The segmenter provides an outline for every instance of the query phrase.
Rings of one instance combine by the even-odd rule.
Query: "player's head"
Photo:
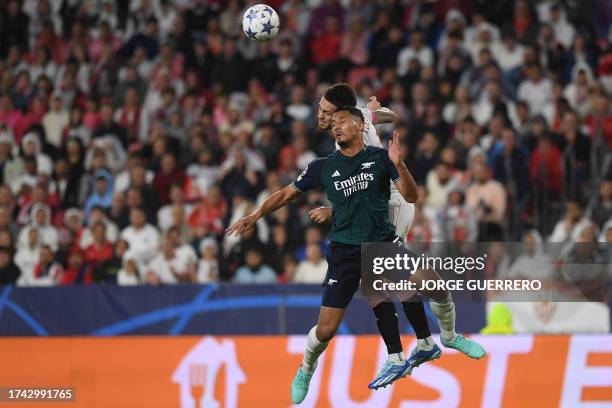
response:
[[[332,116],[340,106],[347,106],[354,107],[356,104],[356,96],[355,92],[351,86],[345,83],[338,83],[328,88],[319,103],[318,118],[318,126],[319,130],[327,130],[331,128]]]
[[[364,120],[362,112],[353,106],[340,106],[333,115],[332,120],[332,132],[335,140],[341,148],[350,146],[357,141],[361,141],[363,143],[362,135],[364,124]]]

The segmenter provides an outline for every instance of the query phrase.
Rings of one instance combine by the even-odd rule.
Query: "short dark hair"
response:
[[[351,116],[358,119],[363,122],[364,122],[364,117],[360,109],[357,108],[353,106],[341,106],[337,109],[336,113],[343,111],[345,111],[349,112]]]
[[[355,91],[353,89],[349,84],[345,83],[337,83],[328,88],[324,95],[325,99],[337,107],[344,106],[349,106],[354,107],[357,103]]]

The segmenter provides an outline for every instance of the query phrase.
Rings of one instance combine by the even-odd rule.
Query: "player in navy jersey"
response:
[[[373,389],[383,387],[404,376],[411,374],[413,368],[440,357],[441,351],[432,338],[422,300],[416,296],[402,303],[402,308],[417,336],[417,344],[408,357],[408,368],[402,371],[406,364],[399,332],[396,310],[392,302],[372,298],[368,299],[376,317],[377,326],[387,348],[388,358],[376,377],[368,386]],[[331,130],[331,118],[339,106],[355,106],[357,102],[356,95],[352,87],[345,83],[338,83],[328,88],[319,102],[318,119],[318,128],[322,131]],[[381,106],[375,97],[371,97],[366,108],[358,108],[364,117],[363,141],[366,146],[383,147],[382,141],[376,132],[375,124],[396,122],[397,118],[394,112]],[[388,202],[389,221],[395,226],[395,235],[405,239],[414,219],[415,205],[404,199],[394,184],[390,182],[390,196]],[[311,219],[320,224],[331,220],[331,207],[320,207],[309,212]]]
[[[331,244],[328,271],[323,287],[322,304],[317,325],[310,330],[303,361],[292,383],[291,394],[293,403],[301,403],[307,395],[309,384],[317,364],[317,360],[335,334],[342,320],[346,308],[358,287],[361,277],[361,242],[402,242],[394,233],[395,227],[389,222],[388,203],[390,192],[389,179],[393,182],[406,201],[415,202],[418,196],[416,184],[402,160],[397,133],[389,145],[389,150],[364,145],[362,134],[364,123],[363,114],[354,107],[341,107],[334,113],[332,129],[340,149],[327,157],[313,161],[293,183],[268,197],[259,209],[231,225],[227,230],[228,235],[240,235],[254,226],[258,219],[288,204],[304,191],[322,186],[332,204],[333,218],[330,238]],[[443,345],[456,349],[473,358],[482,358],[485,353],[484,348],[454,331],[455,314],[454,304],[447,290],[421,291],[431,299],[432,310],[439,322]],[[434,270],[418,270],[408,278],[420,287],[423,281],[440,279]],[[414,256],[405,246],[398,246],[397,252]]]

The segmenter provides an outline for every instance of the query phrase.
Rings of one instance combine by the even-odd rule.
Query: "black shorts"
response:
[[[361,245],[352,245],[334,242],[331,242],[329,252],[327,259],[328,263],[328,271],[322,284],[323,288],[322,306],[338,308],[346,308],[352,299],[359,286],[361,278]],[[393,234],[383,242],[394,242],[401,239]],[[398,247],[398,252],[409,251],[406,247],[402,245]]]
[[[323,286],[322,306],[338,308],[346,308],[358,288],[361,277],[361,245],[353,245],[331,242],[329,250],[328,260],[328,271],[322,284]]]

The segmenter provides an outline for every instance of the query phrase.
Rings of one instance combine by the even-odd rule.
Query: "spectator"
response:
[[[207,283],[219,281],[218,244],[213,238],[204,238],[200,244],[200,248],[201,258],[197,266],[197,283]]]
[[[94,139],[101,138],[107,138],[111,137],[116,139],[122,144],[124,148],[128,148],[128,140],[126,130],[114,120],[113,113],[113,108],[111,104],[103,104],[99,110],[100,123],[94,131],[93,136]]]
[[[83,214],[81,210],[77,208],[68,208],[63,214],[63,225],[58,228],[58,233],[62,238],[62,235],[68,234],[73,242],[77,244],[79,243],[85,230],[83,223],[84,219]]]
[[[413,221],[413,225],[406,237],[407,242],[426,247],[432,242],[438,242],[442,241],[444,237],[438,216],[438,211],[432,207],[426,204],[427,200],[427,189],[423,186],[419,186],[419,198],[415,204],[415,216]],[[411,247],[413,250],[417,248]]]
[[[21,274],[21,270],[15,263],[12,258],[12,249],[7,247],[0,247],[0,285],[7,285],[9,284],[14,285],[17,281]]]
[[[567,21],[567,16],[565,12],[561,7],[561,5],[557,3],[552,5],[550,9],[551,24],[554,30],[555,37],[559,42],[565,49],[569,49],[573,43],[575,31],[574,27]]]
[[[23,276],[33,276],[34,267],[36,266],[41,246],[38,229],[32,228],[28,230],[27,238],[27,242],[19,246],[18,247],[14,257],[14,261],[21,271]]]
[[[517,204],[520,203],[528,190],[528,184],[527,169],[528,158],[523,148],[519,143],[515,129],[507,127],[503,129],[501,139],[491,148],[498,153],[493,155],[493,178],[503,184],[510,196],[509,198],[515,200]]]
[[[277,282],[277,276],[271,268],[263,262],[263,257],[260,249],[256,247],[253,247],[246,250],[245,259],[245,264],[238,269],[234,277],[233,282],[243,284],[256,284],[273,283]]]
[[[297,85],[291,93],[290,103],[287,107],[286,111],[289,116],[295,120],[294,124],[300,121],[308,121],[312,120],[312,108],[306,103],[305,96],[305,92],[303,86]]]
[[[0,35],[3,39],[2,44],[0,44],[0,56],[6,56],[9,46],[13,45],[22,51],[27,51],[29,47],[29,17],[22,11],[21,2],[17,0],[10,0],[7,4],[6,11],[0,18]]]
[[[67,266],[63,273],[60,281],[61,285],[78,284],[84,283],[85,284],[89,284],[93,282],[92,267],[86,260],[86,256],[83,250],[75,245],[70,251],[68,255]]]
[[[271,238],[265,253],[274,254],[276,255],[268,260],[270,265],[280,276],[284,269],[284,259],[285,255],[293,253],[289,240],[287,231],[284,225],[273,225],[271,233]]]
[[[26,157],[33,157],[36,161],[36,169],[38,175],[44,174],[47,175],[51,175],[53,167],[52,161],[48,155],[43,152],[43,148],[38,134],[34,132],[30,132],[23,137],[21,145],[22,145],[23,155]]]
[[[214,185],[209,188],[207,197],[203,198],[199,204],[194,205],[188,217],[187,222],[194,229],[202,225],[206,226],[208,231],[218,235],[222,234],[224,230],[223,223],[227,210],[227,205],[221,194],[220,186]]]
[[[117,272],[117,284],[121,286],[129,286],[138,285],[140,282],[140,274],[137,260],[135,256],[130,252],[126,252],[122,259],[122,265],[121,269]]]
[[[304,244],[299,246],[294,253],[296,260],[301,261],[306,258],[306,250],[308,245],[312,244],[319,245],[322,253],[327,253],[327,248],[329,243],[324,239],[324,236],[320,227],[316,225],[309,225],[305,230],[304,234],[299,234],[304,236]]]
[[[561,129],[563,138],[561,142],[563,147],[563,164],[565,177],[564,188],[563,190],[566,195],[572,197],[580,195],[588,186],[590,169],[588,165],[591,149],[591,141],[579,129],[578,115],[572,111],[568,111],[563,116],[562,127]]]
[[[261,175],[251,162],[247,163],[244,151],[236,150],[233,155],[233,161],[224,163],[226,165],[222,167],[220,176],[221,182],[221,189],[224,197],[230,202],[236,194],[243,195],[250,199],[254,199],[262,184]]]
[[[15,156],[13,152],[14,140],[8,129],[2,129],[2,125],[0,125],[0,167],[2,170],[0,173],[0,183],[8,183],[15,179],[24,172],[24,162],[20,156]]]
[[[135,207],[130,210],[130,225],[121,231],[120,237],[127,242],[131,251],[133,252],[139,263],[146,264],[154,258],[158,250],[159,242],[159,234],[156,228],[146,222],[146,215],[144,209],[140,207]]]
[[[493,44],[492,51],[496,61],[500,66],[503,71],[508,73],[520,67],[523,61],[524,48],[521,44],[517,43],[514,33],[511,31],[506,31],[503,35],[501,43]]]
[[[177,184],[183,186],[186,181],[186,176],[184,172],[176,167],[176,158],[173,153],[167,152],[162,156],[161,167],[159,172],[154,177],[152,185],[154,189],[158,192],[160,199],[160,204],[163,205],[168,204],[170,201],[169,193],[171,184]]]
[[[597,168],[605,159],[605,155],[608,150],[612,149],[612,110],[610,110],[609,97],[601,88],[594,90],[592,97],[592,111],[587,117],[585,123],[588,128],[589,136],[591,137],[593,146],[598,154],[591,158],[591,165]]]
[[[93,271],[94,280],[97,282],[110,283],[119,283],[118,278],[118,273],[123,265],[123,260],[128,254],[129,245],[127,241],[120,239],[114,244],[113,251],[113,256],[109,259],[98,264]],[[130,256],[134,256],[133,255],[130,251]]]
[[[415,59],[419,62],[421,66],[429,66],[433,64],[433,52],[424,42],[423,37],[423,33],[419,31],[413,31],[410,36],[410,44],[401,50],[398,56],[398,65],[397,72],[398,76],[404,76],[408,71],[408,65],[411,60]]]
[[[454,100],[446,104],[443,110],[443,116],[444,120],[450,123],[457,123],[463,121],[467,117],[472,115],[472,105],[468,88],[464,86],[457,86],[455,90]]]
[[[99,221],[91,226],[91,230],[94,242],[85,248],[85,261],[92,264],[95,268],[96,264],[110,260],[113,256],[113,245],[107,238],[107,228],[105,222]]]
[[[436,163],[435,168],[428,172],[426,182],[428,192],[426,202],[429,207],[436,210],[441,209],[446,204],[449,192],[458,187],[458,181],[452,171],[452,167],[448,163],[441,161]]]
[[[591,219],[598,227],[602,227],[608,220],[612,219],[612,178],[608,178],[602,182],[599,190],[599,194],[591,211]]]
[[[306,257],[298,264],[293,281],[296,283],[322,283],[325,277],[327,270],[327,262],[322,255],[320,244],[312,243],[306,246]]]
[[[478,227],[475,214],[473,209],[465,204],[465,193],[461,190],[455,189],[448,194],[448,204],[444,209],[444,240],[450,242],[464,243],[465,242],[476,242],[478,235]]]
[[[563,218],[561,218],[555,226],[553,231],[548,240],[549,242],[558,243],[576,242],[584,228],[588,227],[593,225],[591,221],[585,216],[582,204],[577,199],[571,199],[566,206],[566,212]]]
[[[29,246],[30,239],[29,236],[29,231],[35,228],[38,232],[41,244],[48,246],[54,251],[57,249],[58,243],[58,234],[56,228],[50,224],[51,218],[51,212],[49,207],[45,204],[41,203],[32,205],[30,213],[31,222],[21,230],[17,241],[18,248]]]
[[[553,269],[553,259],[545,253],[542,238],[538,232],[533,229],[523,234],[522,242],[523,246],[523,252],[512,264],[506,272],[504,277],[515,279],[536,279],[545,281],[553,279],[555,273]]]
[[[364,17],[360,15],[356,15],[351,18],[349,30],[343,35],[341,43],[340,56],[345,59],[348,60],[351,65],[360,66],[365,65],[368,60],[368,52],[367,45],[368,33],[365,28]]]
[[[542,76],[542,69],[536,62],[526,67],[527,73],[527,79],[522,82],[521,83],[518,89],[518,99],[526,101],[532,114],[537,114],[542,113],[542,110],[545,105],[550,102],[552,93],[552,84],[550,80]]]
[[[504,227],[503,223],[506,215],[506,193],[502,185],[498,182],[490,178],[487,169],[479,156],[475,156],[472,160],[470,167],[470,171],[472,175],[472,181],[467,190],[466,195],[466,199],[467,205],[475,211],[479,231],[478,235],[481,242],[485,242],[502,240],[504,233]]]
[[[51,286],[58,285],[61,281],[63,273],[63,269],[59,263],[54,261],[53,249],[48,245],[43,244],[40,248],[37,260],[30,274],[28,271],[24,271],[17,282],[17,286]]]
[[[558,148],[552,142],[550,135],[544,133],[538,141],[536,150],[533,153],[530,164],[530,179],[532,187],[538,191],[548,200],[553,201],[558,200],[561,190],[562,180],[563,174],[561,164],[561,155]]]
[[[563,262],[560,267],[560,273],[568,282],[580,298],[591,301],[597,301],[606,298],[608,293],[607,288],[607,283],[609,279],[609,260],[605,258],[605,252],[601,251],[598,244],[594,225],[587,225],[580,229],[575,242],[566,246],[566,251],[563,255]]]
[[[587,114],[589,107],[589,94],[593,81],[593,75],[589,66],[582,62],[575,64],[572,70],[572,82],[565,86],[563,93],[571,108],[577,111],[583,117]]]
[[[284,284],[293,282],[297,269],[298,265],[294,257],[290,254],[286,254],[282,259],[282,271],[279,277],[278,282]]]
[[[439,142],[435,135],[431,132],[426,132],[421,139],[418,144],[417,150],[412,164],[415,181],[420,184],[423,184],[429,176],[433,168],[438,161],[438,156]]]
[[[247,65],[244,59],[237,50],[236,41],[229,38],[223,42],[223,50],[220,56],[214,61],[211,71],[211,81],[219,84],[224,91],[230,93],[239,89],[240,84],[246,83],[247,71]]]
[[[138,190],[142,197],[143,201],[147,205],[148,213],[155,214],[159,207],[159,194],[153,187],[151,183],[153,179],[149,179],[149,173],[143,164],[139,162],[137,162],[130,171],[130,183],[129,185],[130,189],[134,189]]]
[[[105,210],[110,208],[112,203],[113,191],[113,183],[111,174],[105,170],[97,170],[92,179],[92,194],[87,198],[84,209],[85,213],[85,219],[89,221],[91,211],[93,207],[99,207]]]
[[[101,223],[105,225],[105,239],[112,243],[116,243],[119,233],[119,232],[116,224],[109,219],[104,209],[98,206],[95,206],[91,208],[90,218],[88,222],[89,227],[83,229],[79,241],[80,248],[88,248],[94,241],[92,226]]]
[[[153,284],[171,284],[191,282],[195,282],[196,272],[196,265],[191,258],[184,253],[178,251],[169,239],[165,239],[161,246],[161,251],[158,255],[154,257],[146,268],[145,277],[145,282]]]
[[[322,79],[327,80],[333,79],[336,69],[338,68],[337,63],[340,56],[342,38],[342,34],[340,30],[340,22],[336,16],[328,15],[323,21],[322,25],[323,29],[316,33],[310,45],[311,62],[319,68],[319,72]]]
[[[169,203],[161,207],[157,213],[157,225],[163,233],[173,226],[182,226],[187,220],[187,215],[190,213],[192,206],[186,203],[182,186],[173,183],[170,187],[170,191],[169,195],[170,199]]]

